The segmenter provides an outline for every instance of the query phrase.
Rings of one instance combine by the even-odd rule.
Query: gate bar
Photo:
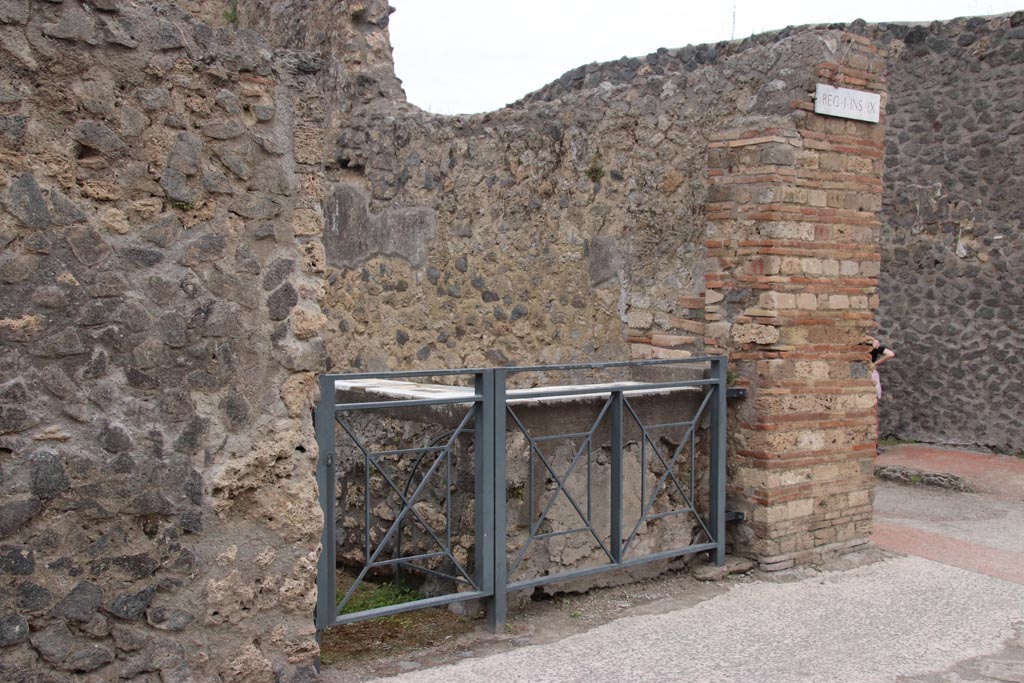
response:
[[[609,414],[610,426],[610,546],[612,561],[617,564],[621,563],[622,557],[622,523],[623,503],[622,499],[623,481],[623,451],[622,446],[623,430],[623,391],[614,391],[611,396],[611,402]],[[589,526],[591,522],[589,518],[587,522]]]
[[[359,622],[379,617],[393,615],[399,613],[432,607],[436,607],[486,597],[482,591],[471,591],[463,593],[438,596],[364,611],[350,614],[337,615],[331,626],[341,625]]]
[[[725,506],[726,444],[726,406],[727,380],[726,359],[721,356],[713,356],[711,360],[711,374],[717,381],[710,407],[710,430],[711,452],[709,474],[710,491],[709,502],[709,528],[715,548],[710,554],[710,561],[717,566],[722,566],[726,563],[725,532],[725,523],[726,519]]]
[[[465,395],[460,397],[396,400],[337,404],[333,407],[338,411],[347,411],[370,410],[384,408],[394,408],[428,406],[452,404],[466,404],[478,402],[482,397],[478,395]]]
[[[494,399],[495,383],[493,370],[477,371],[474,377],[475,393],[483,398],[476,406],[474,447],[475,495],[475,519],[474,570],[477,585],[486,596],[494,593],[495,534],[491,522],[495,512],[494,490],[495,480],[494,469],[495,459],[494,454],[496,435],[494,427]]]
[[[319,500],[324,519],[321,540],[321,549],[317,571],[317,595],[315,613],[315,626],[319,633],[333,624],[336,616],[336,557],[335,534],[336,530],[335,469],[335,381],[333,376],[323,374],[320,378],[320,398],[314,410],[314,431],[319,453],[316,469]]]
[[[679,549],[669,550],[621,562],[615,565],[603,565],[570,571],[562,573],[542,576],[513,583],[507,586],[507,591],[515,591],[547,584],[575,579],[607,572],[611,569],[618,570],[648,563],[659,560],[677,558],[684,555],[696,554],[703,552],[714,551],[716,544],[712,542],[696,544]]]
[[[506,517],[506,399],[508,370],[501,368],[493,369],[493,395],[488,407],[493,414],[492,433],[495,436],[491,453],[493,460],[493,479],[489,482],[492,488],[493,512],[492,522],[493,554],[493,565],[491,575],[493,582],[493,590],[486,604],[488,626],[492,633],[502,633],[505,629],[507,614],[507,540]]]

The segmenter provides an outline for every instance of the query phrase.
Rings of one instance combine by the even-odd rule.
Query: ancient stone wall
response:
[[[921,27],[815,27],[579,68],[506,110],[478,116],[435,117],[405,103],[391,67],[386,3],[306,0],[162,3],[0,0],[0,579],[0,678],[7,680],[305,680],[312,679],[314,574],[321,525],[313,476],[316,454],[309,413],[313,377],[322,370],[382,370],[678,357],[724,351],[752,396],[731,415],[730,507],[748,513],[734,546],[775,567],[861,542],[869,531],[874,404],[858,341],[877,304],[879,225],[884,238],[882,323],[901,355],[887,374],[894,401],[883,407],[884,433],[1014,447],[1013,403],[1020,302],[1011,285],[1020,272],[1019,154],[1020,98],[1000,96],[1020,89],[1021,25],[1011,18]],[[883,127],[823,118],[808,111],[816,81],[885,92],[876,43],[889,47],[894,99],[886,170],[892,183],[880,225]],[[917,397],[977,388],[970,413]],[[571,549],[540,561],[537,572],[571,563]],[[977,437],[979,417],[998,430]]]
[[[205,13],[223,11],[227,4],[239,27],[252,30],[275,46],[314,52],[322,56],[322,67],[317,74],[326,99],[328,128],[336,128],[357,105],[382,98],[396,101],[404,100],[404,93],[395,74],[388,31],[389,18],[394,9],[384,0],[239,0],[225,3],[217,0],[202,0],[188,4],[200,6]]]
[[[598,68],[574,88],[548,89],[508,109],[486,115],[443,117],[381,101],[356,109],[337,139],[336,168],[327,171],[337,181],[328,198],[325,244],[330,272],[326,307],[328,343],[338,368],[383,369],[674,357],[703,349],[703,246],[708,175],[706,146],[712,132],[791,113],[793,99],[805,99],[813,70],[788,78],[773,65],[786,63],[793,74],[803,65],[824,60],[837,39],[826,31],[731,47],[701,49],[699,65],[688,50],[665,52],[656,59]]]
[[[735,354],[741,380],[754,390],[749,409],[734,416],[735,449],[730,505],[750,513],[751,524],[736,536],[737,547],[779,566],[827,547],[840,550],[864,541],[870,529],[874,402],[860,341],[877,304],[877,217],[881,189],[882,125],[837,123],[807,112],[816,81],[884,91],[883,64],[865,39],[822,27],[727,44],[663,51],[647,58],[583,67],[507,109],[480,116],[442,117],[380,101],[356,108],[338,136],[324,239],[329,270],[325,338],[338,367],[369,370],[681,357],[711,349]]]
[[[313,476],[317,454],[309,416],[311,379],[329,364],[320,332],[323,249],[309,222],[320,224],[327,100],[321,82],[326,57],[318,52],[275,48],[222,12],[226,3],[167,4],[102,1],[35,2],[10,0],[0,3],[0,443],[0,677],[6,681],[259,681],[310,680],[316,648],[311,615],[321,518]],[[199,22],[186,10],[211,14],[214,25]]]
[[[1021,327],[1024,307],[1024,153],[1024,12],[1011,16],[875,29],[878,40],[889,44],[890,89],[882,234],[881,302],[878,314],[882,338],[896,350],[898,358],[881,369],[885,393],[880,403],[881,436],[994,449],[1024,454],[1024,382],[1024,334]]]

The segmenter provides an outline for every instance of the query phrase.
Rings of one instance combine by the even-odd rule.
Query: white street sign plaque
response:
[[[880,98],[879,94],[832,86],[818,83],[816,88],[814,113],[876,123],[880,121]]]

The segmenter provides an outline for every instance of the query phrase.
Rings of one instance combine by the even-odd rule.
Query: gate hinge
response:
[[[733,511],[727,510],[725,513],[725,522],[738,521],[745,521],[745,513],[741,511]]]

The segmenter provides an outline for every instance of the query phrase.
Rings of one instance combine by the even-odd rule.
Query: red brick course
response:
[[[839,552],[861,545],[871,532],[872,468],[876,435],[874,388],[867,376],[866,349],[859,342],[872,326],[877,300],[884,125],[815,115],[812,101],[800,101],[786,126],[720,132],[708,143],[709,201],[706,207],[705,350],[726,353],[750,395],[731,415],[729,505],[746,513],[748,533],[735,534],[741,551],[757,556],[765,568],[779,568],[829,552]],[[885,94],[884,60],[870,42],[858,36],[843,36],[850,45],[842,64],[822,63],[815,76],[822,82]],[[778,397],[807,404],[803,410],[761,398]]]

